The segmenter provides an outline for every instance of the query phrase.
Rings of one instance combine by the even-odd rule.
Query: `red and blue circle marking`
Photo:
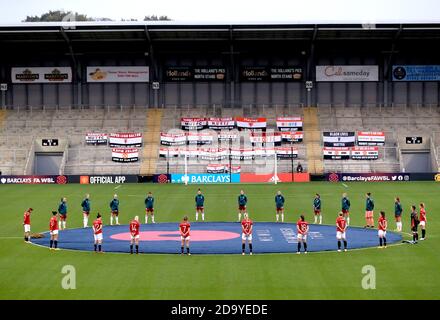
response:
[[[241,224],[236,222],[197,222],[191,224],[191,252],[195,254],[241,254]],[[296,224],[289,223],[255,222],[253,228],[253,253],[293,253],[297,251]],[[140,228],[140,240],[139,249],[140,253],[158,253],[173,254],[180,253],[180,247],[181,241],[177,223],[158,223],[154,224],[142,224]],[[308,237],[308,252],[337,250],[336,227],[331,225],[311,225]],[[62,249],[93,251],[93,232],[91,228],[83,228],[79,229],[69,229],[60,231],[58,247]],[[130,236],[128,224],[118,226],[103,226],[103,251],[108,252],[129,252]],[[374,247],[378,245],[377,230],[349,226],[347,231],[348,249]],[[400,234],[392,232],[387,232],[387,244],[401,242],[402,238]],[[46,233],[44,238],[32,239],[35,244],[49,246],[50,237]]]

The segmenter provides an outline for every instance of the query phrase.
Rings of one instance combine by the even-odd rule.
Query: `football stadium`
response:
[[[435,46],[440,39],[440,24],[392,24],[185,23],[165,22],[58,22],[0,25],[0,269],[0,300],[81,299],[202,300],[409,299],[439,299],[440,201],[440,58]]]

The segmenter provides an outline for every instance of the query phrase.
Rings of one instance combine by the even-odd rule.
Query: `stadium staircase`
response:
[[[146,128],[144,135],[144,144],[142,154],[142,161],[140,171],[140,175],[151,175],[156,173],[156,168],[157,164],[159,147],[160,143],[160,134],[162,118],[162,113],[163,113],[161,109],[149,109],[147,113]]]
[[[0,131],[3,131],[3,127],[5,122],[6,117],[7,113],[6,115],[6,110],[0,110]]]
[[[320,142],[321,134],[319,125],[318,110],[316,107],[308,107],[304,109],[304,124],[303,122],[304,139],[306,146],[307,162],[308,168],[308,172],[312,174],[322,174],[324,170],[323,158],[322,153],[322,147]]]

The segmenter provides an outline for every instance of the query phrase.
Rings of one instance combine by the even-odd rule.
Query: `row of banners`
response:
[[[316,82],[358,82],[379,81],[379,65],[317,65],[316,70]],[[89,66],[86,70],[86,80],[90,83],[119,82],[150,82],[149,66]],[[11,69],[11,83],[72,83],[72,68],[68,67],[15,67]],[[304,81],[303,68],[298,66],[276,67],[247,66],[240,69],[240,82],[279,82]],[[164,71],[164,82],[195,82],[226,81],[226,68],[217,66],[208,67],[166,67]],[[440,65],[394,65],[392,69],[392,81],[440,81]]]
[[[92,66],[86,68],[87,75],[86,79],[88,83],[111,82],[149,82],[149,67],[131,66]],[[72,68],[68,67],[22,67],[20,68],[11,68],[11,79],[12,83],[72,83]]]
[[[236,128],[240,130],[266,130],[267,124],[267,119],[263,117],[254,118],[242,117],[237,117],[233,118],[181,118],[181,128],[184,130],[200,130],[204,129],[221,130],[231,130]],[[276,120],[276,124],[279,131],[302,131],[303,127],[303,119],[300,117],[278,117]]]
[[[211,145],[217,141],[237,141],[241,135],[237,132],[231,131],[228,132],[216,133],[201,131],[199,132],[167,133],[161,132],[160,137],[161,145],[171,146],[194,145]],[[293,142],[303,142],[303,132],[299,131],[283,131],[281,132],[251,132],[247,137],[252,144],[265,143],[274,143],[276,146],[281,145],[282,141]]]
[[[160,148],[159,153],[160,157],[180,157],[198,158],[202,160],[210,160],[215,161],[227,159],[240,160],[252,160],[256,158],[266,157],[270,157],[276,154],[278,159],[289,159],[298,157],[298,149],[293,147],[258,148],[243,148],[237,149],[233,148],[229,149],[219,148],[200,148],[194,149],[185,147],[183,148]]]
[[[361,131],[356,133],[354,132],[323,132],[323,142],[325,147],[353,147],[357,143],[358,146],[381,146],[385,145],[385,136],[384,132],[365,132]]]
[[[323,147],[323,158],[326,160],[346,160],[350,159],[355,160],[377,160],[379,156],[379,152],[378,147]]]

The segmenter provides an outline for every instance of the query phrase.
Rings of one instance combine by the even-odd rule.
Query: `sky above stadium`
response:
[[[21,22],[29,15],[40,15],[48,11],[61,9],[85,14],[90,17],[99,18],[105,17],[117,20],[134,18],[141,21],[147,15],[165,15],[178,22],[271,22],[304,23],[334,22],[347,23],[412,22],[440,22],[440,0],[434,0],[273,0],[267,1],[252,0],[122,0],[0,0],[0,24],[12,24]]]

